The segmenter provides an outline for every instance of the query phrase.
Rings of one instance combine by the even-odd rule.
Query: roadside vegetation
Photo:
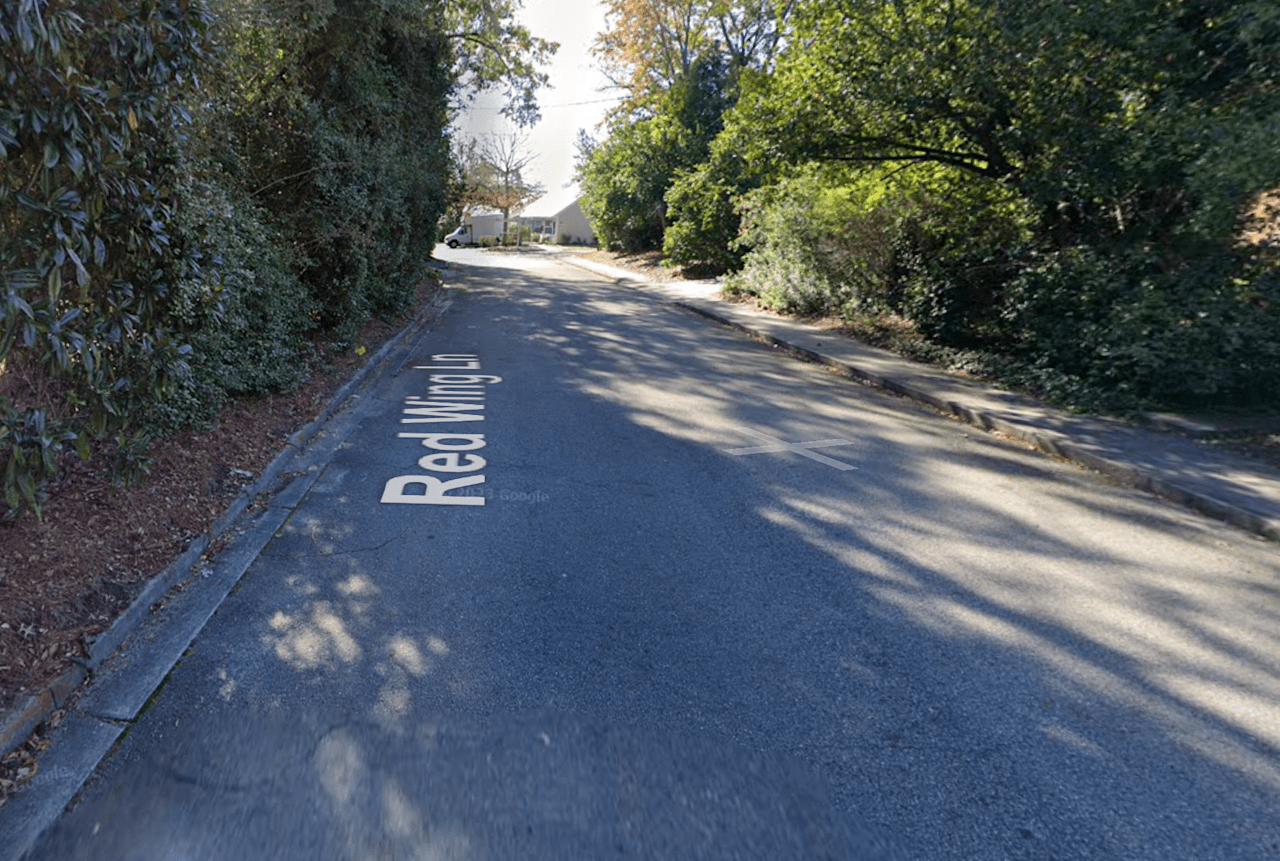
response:
[[[537,156],[528,147],[527,138],[520,130],[504,133],[490,133],[482,137],[455,141],[452,152],[454,185],[448,224],[453,227],[464,223],[467,216],[486,209],[500,213],[502,217],[501,236],[480,238],[479,244],[488,248],[499,244],[529,241],[531,233],[512,222],[512,216],[546,192],[542,186],[525,178],[528,168]]]
[[[1262,0],[1226,4],[1196,0],[725,0],[610,0],[608,28],[595,45],[599,60],[629,97],[610,118],[603,141],[582,137],[578,157],[586,209],[606,247],[631,252],[659,249],[691,275],[729,274],[727,289],[784,312],[842,316],[864,330],[888,332],[919,354],[996,378],[1065,404],[1113,410],[1153,407],[1280,409],[1280,268],[1275,190],[1280,184],[1280,7]]]
[[[536,117],[535,91],[545,80],[536,67],[553,49],[514,21],[515,0],[146,0],[8,0],[0,5],[0,438],[0,520],[41,509],[50,483],[74,457],[104,456],[118,482],[146,474],[153,440],[214,418],[229,398],[289,390],[304,381],[319,353],[343,349],[371,318],[402,315],[411,303],[454,187],[446,126],[463,93],[504,86],[516,121]]]

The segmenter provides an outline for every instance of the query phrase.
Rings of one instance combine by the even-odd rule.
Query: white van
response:
[[[449,248],[456,248],[460,245],[464,244],[469,245],[474,244],[472,225],[468,224],[464,224],[456,229],[445,237],[443,241],[447,244]]]
[[[462,245],[472,246],[481,244],[486,239],[496,240],[501,236],[503,228],[503,216],[499,213],[479,213],[464,217],[462,225],[445,237],[443,241],[452,249]]]

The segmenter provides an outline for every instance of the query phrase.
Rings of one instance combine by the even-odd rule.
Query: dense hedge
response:
[[[419,5],[395,0],[313,3],[290,0],[10,0],[0,5],[0,432],[4,495],[0,519],[38,507],[65,454],[105,446],[123,480],[147,469],[146,445],[156,434],[212,416],[228,396],[286,388],[305,375],[316,339],[340,343],[372,316],[405,310],[445,205],[448,101],[454,78],[450,41]]]
[[[722,123],[700,123],[719,134],[674,168],[651,155],[664,151],[642,128],[683,127],[664,96],[650,93],[615,124],[584,165],[584,191],[604,240],[614,242],[615,223],[642,201],[664,217],[635,238],[654,246],[657,232],[671,261],[703,274],[738,270],[731,286],[787,310],[858,315],[887,311],[906,319],[932,346],[1060,400],[1093,406],[1280,407],[1280,227],[1274,209],[1261,225],[1249,223],[1260,202],[1280,195],[1280,7],[1272,0],[979,0],[942,4],[925,0],[799,0],[776,6],[786,36],[731,77]],[[731,1],[717,7],[732,20],[743,20],[747,5]],[[699,51],[723,54],[727,47],[708,30]],[[635,52],[621,57],[637,72],[655,71]]]
[[[1280,405],[1280,272],[1268,246],[1184,233],[1161,242],[1107,241],[1057,243],[1041,234],[1034,207],[998,184],[977,183],[953,172],[921,169],[883,174],[824,169],[791,177],[745,197],[742,243],[750,247],[741,270],[726,279],[731,290],[757,296],[764,305],[788,312],[864,318],[887,312],[904,318],[934,345],[963,353],[963,364],[1057,401],[1090,408],[1122,410],[1154,406],[1272,408]]]
[[[176,284],[191,261],[173,253],[173,226],[187,117],[182,98],[195,87],[208,51],[208,14],[199,2],[169,0],[162,2],[6,3],[0,7],[0,78],[5,83],[0,115],[0,350],[0,447],[7,513],[40,502],[43,482],[56,471],[59,445],[72,442],[84,453],[91,438],[114,434],[123,452],[138,448],[136,416],[173,391],[187,374],[187,346],[174,336],[171,314]]]

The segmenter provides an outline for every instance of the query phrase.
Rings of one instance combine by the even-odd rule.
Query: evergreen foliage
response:
[[[718,56],[711,55],[698,59],[660,95],[641,119],[617,122],[612,137],[594,149],[582,168],[583,208],[605,247],[633,252],[661,248],[668,223],[668,191],[685,172],[693,170],[707,157],[709,146],[722,127],[725,112],[732,99],[728,71]]]
[[[392,315],[407,309],[450,190],[447,116],[460,86],[506,85],[517,119],[537,116],[533,93],[546,80],[534,65],[555,49],[514,22],[512,0],[461,0],[447,5],[407,0],[10,0],[0,6],[0,448],[5,519],[39,508],[68,448],[86,457],[95,444],[107,446],[121,481],[146,473],[150,438],[212,416],[228,396],[283,389],[302,379],[317,341],[340,345],[374,315]]]
[[[630,95],[612,119],[609,139],[585,152],[579,167],[586,213],[603,245],[627,251],[663,249],[671,260],[692,274],[718,274],[738,265],[741,255],[734,242],[739,226],[737,198],[760,183],[756,174],[729,145],[713,147],[737,98],[742,75],[771,67],[782,43],[782,27],[795,4],[793,0],[776,4],[768,0],[710,3],[661,0],[611,0],[607,5],[611,27],[597,39],[596,50],[606,69]]]
[[[1274,212],[1259,225],[1248,218],[1280,183],[1280,8],[1265,0],[1226,4],[1196,0],[804,0],[779,5],[769,59],[735,69],[720,133],[676,171],[632,157],[630,187],[664,186],[661,231],[668,256],[701,272],[743,268],[731,283],[777,307],[808,312],[860,314],[877,307],[903,316],[937,345],[982,353],[988,365],[1043,392],[1098,404],[1280,404],[1280,277]],[[679,78],[644,72],[634,31],[602,44],[628,48],[619,67],[644,85],[647,116],[622,116],[591,160],[607,161],[648,142],[633,127],[674,116],[654,89],[661,81],[672,92]],[[698,10],[697,20],[750,5],[647,2],[651,6]],[[727,54],[722,42],[703,38],[699,50]],[[615,215],[601,200],[600,220]]]
[[[207,12],[194,0],[159,0],[141,5],[123,2],[49,4],[30,1],[0,5],[0,77],[5,91],[0,108],[0,447],[6,516],[41,503],[46,482],[58,471],[61,446],[71,443],[84,455],[91,439],[113,436],[122,452],[142,449],[148,429],[138,420],[154,403],[169,396],[187,375],[189,346],[175,336],[173,313],[177,282],[190,274],[191,259],[173,253],[173,230],[188,114],[183,101],[195,88],[209,51]],[[143,465],[125,463],[121,475]]]

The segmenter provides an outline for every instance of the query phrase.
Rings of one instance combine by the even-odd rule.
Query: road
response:
[[[45,835],[33,857],[45,859],[586,859],[590,858],[1275,859],[1280,856],[1280,591],[1274,547],[789,357],[646,294],[542,257],[442,251],[452,262],[453,305],[357,406],[336,454],[71,810]]]

